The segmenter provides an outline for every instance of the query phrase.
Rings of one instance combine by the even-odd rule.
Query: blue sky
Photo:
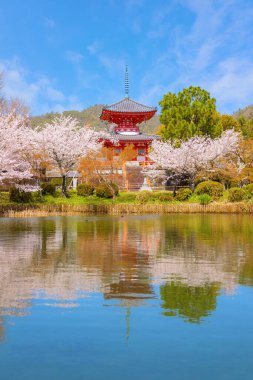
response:
[[[134,99],[156,107],[163,95],[169,91],[176,92],[190,85],[199,85],[211,92],[212,96],[216,97],[218,111],[230,113],[253,102],[253,0],[71,0],[0,0],[0,70],[5,72],[5,93],[9,96],[18,96],[30,107],[32,114],[36,114],[67,109],[82,109],[97,103],[109,104],[120,100],[124,95],[124,72],[125,64],[129,64],[130,96]]]

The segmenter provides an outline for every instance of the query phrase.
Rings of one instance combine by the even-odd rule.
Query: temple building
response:
[[[101,114],[100,119],[114,124],[113,129],[117,142],[116,145],[109,141],[104,142],[106,147],[114,149],[114,156],[120,155],[126,146],[132,145],[137,153],[133,161],[148,162],[148,152],[153,140],[160,139],[160,136],[156,135],[142,133],[139,128],[139,124],[152,118],[157,111],[157,107],[152,107],[141,104],[129,98],[128,71],[126,66],[125,81],[125,97],[116,103],[109,106],[104,107]]]

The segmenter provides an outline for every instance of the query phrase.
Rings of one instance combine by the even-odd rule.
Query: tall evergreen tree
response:
[[[186,140],[194,136],[201,136],[206,135],[212,137],[218,137],[222,132],[222,124],[220,120],[219,115],[216,110],[216,100],[210,97],[210,94],[205,90],[198,87],[191,86],[176,94],[168,92],[160,102],[161,110],[160,120],[163,125],[161,129],[161,135],[164,140],[170,140],[171,142],[179,140]]]

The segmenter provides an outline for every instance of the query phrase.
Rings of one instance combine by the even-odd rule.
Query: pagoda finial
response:
[[[128,65],[126,65],[125,76],[125,98],[129,98],[129,84],[128,69]]]

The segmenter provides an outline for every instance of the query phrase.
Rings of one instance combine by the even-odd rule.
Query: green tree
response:
[[[235,131],[239,131],[241,130],[241,126],[238,120],[232,116],[227,114],[222,114],[224,115],[220,115],[220,119],[222,126],[223,131],[230,129],[234,129]]]
[[[253,118],[247,119],[243,116],[240,116],[238,120],[240,127],[240,129],[244,137],[247,138],[253,139]]]
[[[191,286],[175,281],[160,286],[160,293],[162,302],[161,307],[166,310],[162,313],[167,316],[177,316],[185,318],[186,322],[196,323],[200,323],[203,317],[206,317],[212,313],[216,308],[216,299],[219,293],[219,287],[216,283],[209,284],[205,284],[202,286]]]
[[[210,94],[205,90],[198,87],[190,86],[177,94],[169,93],[164,95],[163,99],[160,101],[161,111],[160,120],[163,125],[161,129],[161,134],[163,139],[172,141],[185,140],[197,135],[207,135],[213,137],[219,136],[223,130],[219,115],[216,110],[216,100],[210,97]]]

